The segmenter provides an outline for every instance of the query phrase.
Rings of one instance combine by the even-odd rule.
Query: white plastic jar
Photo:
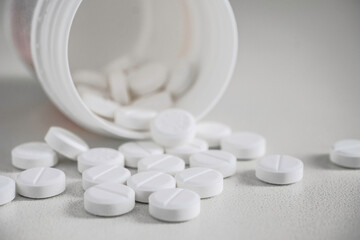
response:
[[[192,88],[177,102],[175,106],[187,110],[199,119],[205,115],[216,103],[223,93],[231,78],[236,61],[238,39],[235,19],[228,0],[85,0],[73,0],[69,1],[59,0],[9,0],[6,11],[13,42],[19,53],[27,65],[31,67],[48,96],[57,107],[66,115],[78,124],[90,130],[104,135],[134,139],[143,139],[149,137],[149,133],[129,130],[118,126],[99,117],[89,110],[80,97],[72,80],[71,73],[72,66],[79,67],[97,67],[110,59],[125,53],[138,57],[154,58],[170,64],[181,58],[186,58],[197,64],[197,78]]]

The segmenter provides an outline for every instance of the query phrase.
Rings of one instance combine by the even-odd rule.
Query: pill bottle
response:
[[[171,63],[181,58],[187,58],[196,63],[197,69],[196,81],[190,90],[180,99],[176,103],[175,107],[185,109],[194,115],[198,121],[216,104],[230,81],[236,61],[238,40],[236,23],[233,12],[228,0],[73,0],[69,1],[59,0],[7,0],[6,9],[6,16],[8,33],[15,48],[25,63],[34,73],[48,96],[57,107],[67,116],[79,125],[101,134],[116,137],[134,139],[144,139],[149,137],[149,131],[133,131],[118,126],[95,115],[83,102],[74,84],[71,74],[71,66],[80,67],[98,67],[105,62],[122,54],[131,54],[137,57],[155,58],[164,62]]]

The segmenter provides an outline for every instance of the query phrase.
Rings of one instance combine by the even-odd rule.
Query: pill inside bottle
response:
[[[55,1],[42,1],[27,8],[33,19],[18,26],[17,32],[25,32],[27,38],[21,39],[26,48],[15,44],[20,55],[35,73],[44,90],[56,106],[67,116],[79,125],[102,135],[139,140],[149,138],[149,129],[150,123],[157,113],[169,108],[179,108],[191,113],[197,120],[202,118],[219,100],[230,80],[234,69],[237,53],[237,31],[235,19],[228,0],[209,0],[205,1],[183,0],[84,0],[64,1]],[[15,34],[14,39],[22,37]]]

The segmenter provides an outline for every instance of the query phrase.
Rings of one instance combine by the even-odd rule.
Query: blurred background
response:
[[[272,79],[301,77],[326,82],[349,79],[359,77],[360,61],[360,0],[287,0],[274,0],[270,1],[264,0],[230,0],[238,22],[239,32],[239,57],[238,66],[241,70],[238,79],[248,79],[253,77],[267,79],[272,82]],[[0,14],[0,80],[11,78],[23,79],[29,78],[29,74],[19,60],[4,34],[4,14]],[[0,11],[4,9],[5,1],[0,1]]]
[[[265,78],[270,81],[274,78],[302,77],[315,79],[319,81],[330,82],[335,79],[355,78],[359,76],[360,62],[360,0],[287,0],[274,0],[270,1],[264,0],[230,0],[238,22],[239,32],[239,57],[240,79],[253,78],[256,70],[256,77]],[[19,60],[4,34],[4,14],[0,14],[0,80],[6,80],[6,78],[29,78],[29,74]],[[0,1],[0,10],[4,9],[5,1]]]

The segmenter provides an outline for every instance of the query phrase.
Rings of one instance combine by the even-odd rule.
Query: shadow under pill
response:
[[[130,212],[127,214],[130,214],[132,219],[134,219],[135,222],[138,222],[146,224],[167,224],[152,217],[149,212],[149,208],[148,204],[136,202],[135,208]]]
[[[80,173],[78,172],[77,167],[77,163],[78,162],[67,159],[59,159],[59,163],[53,168],[57,168],[65,172],[66,178],[72,179],[76,179],[81,180],[82,177]]]
[[[256,170],[246,170],[248,171],[241,172],[236,174],[236,176],[240,183],[243,184],[250,186],[255,186],[268,187],[272,187],[275,185],[268,184],[263,182],[256,178],[255,171]]]
[[[76,218],[88,219],[95,218],[99,218],[97,217],[86,212],[86,211],[84,208],[84,201],[82,200],[75,200],[77,201],[70,202],[67,207],[66,212],[69,215]]]
[[[330,161],[329,156],[329,154],[317,154],[319,155],[315,155],[309,156],[307,157],[309,161],[308,160],[305,164],[307,163],[307,167],[313,166],[314,168],[322,170],[342,170],[347,169],[339,166],[338,166]]]
[[[82,183],[79,179],[79,181],[77,181],[66,184],[66,189],[64,193],[67,195],[70,195],[74,197],[80,198],[80,197],[82,198],[84,194],[84,191],[82,187]]]

